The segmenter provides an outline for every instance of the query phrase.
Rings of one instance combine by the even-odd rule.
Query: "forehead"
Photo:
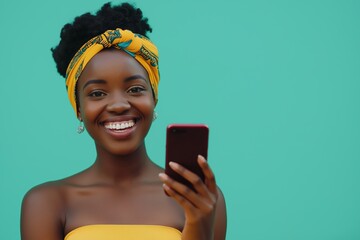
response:
[[[148,74],[141,64],[134,58],[128,54],[123,51],[116,49],[105,49],[94,56],[88,63],[85,67],[80,76],[79,80],[79,84],[87,80],[96,78],[97,79],[119,78],[128,77],[134,75],[140,75],[144,77],[149,82]]]

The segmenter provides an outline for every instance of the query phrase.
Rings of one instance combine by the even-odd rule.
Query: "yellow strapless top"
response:
[[[66,235],[64,240],[181,240],[181,232],[174,228],[165,226],[157,225],[120,225],[103,224],[99,225],[88,225],[77,228],[73,230]]]

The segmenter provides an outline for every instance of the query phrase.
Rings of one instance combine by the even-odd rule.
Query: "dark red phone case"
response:
[[[204,175],[197,161],[198,155],[202,155],[207,160],[208,146],[209,130],[207,126],[202,124],[172,124],[167,127],[166,148],[166,160],[165,173],[175,180],[179,182],[184,184],[190,188],[194,190],[194,189],[191,183],[175,172],[170,168],[169,163],[170,161],[178,163],[184,167],[198,175],[204,182]]]

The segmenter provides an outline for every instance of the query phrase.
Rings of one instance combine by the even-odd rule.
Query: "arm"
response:
[[[42,239],[51,240],[63,240],[62,226],[60,216],[61,204],[62,200],[58,190],[56,192],[56,188],[50,184],[46,184],[34,188],[29,191],[25,196],[23,200],[21,212],[21,240],[38,240]]]
[[[203,157],[199,156],[198,162],[205,176],[205,183],[195,174],[176,163],[171,163],[170,165],[172,169],[181,175],[192,183],[196,191],[194,191],[182,184],[172,179],[164,173],[159,176],[164,183],[164,190],[182,206],[184,210],[186,219],[182,235],[182,240],[224,240],[226,233],[226,212],[225,201],[223,195],[216,185],[214,174],[206,161]]]

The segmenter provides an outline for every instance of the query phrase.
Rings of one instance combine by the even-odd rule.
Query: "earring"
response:
[[[155,121],[157,119],[158,115],[156,111],[154,109],[153,116],[153,121]]]
[[[84,132],[84,127],[83,122],[80,118],[79,121],[79,125],[77,129],[77,133],[80,134]]]

